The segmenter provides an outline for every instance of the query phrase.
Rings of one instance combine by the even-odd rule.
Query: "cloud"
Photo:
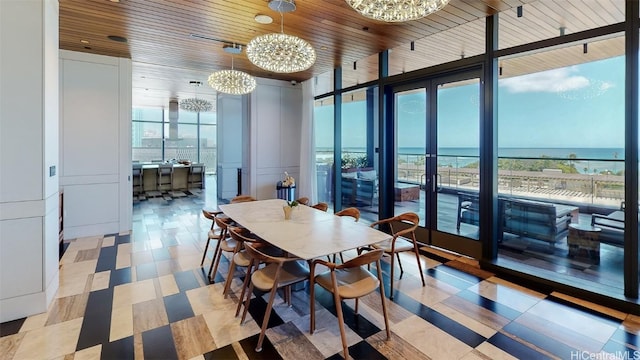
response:
[[[589,79],[580,75],[573,75],[578,70],[574,67],[557,69],[521,76],[504,79],[500,81],[500,86],[505,88],[512,93],[541,92],[549,92],[554,93],[561,92],[574,91],[579,89],[586,88],[592,85]],[[608,84],[605,90],[612,86]]]

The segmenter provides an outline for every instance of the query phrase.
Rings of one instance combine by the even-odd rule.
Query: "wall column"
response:
[[[59,120],[58,81],[58,0],[35,0],[31,1],[0,1],[0,121],[0,323],[46,311],[58,288],[58,124]]]

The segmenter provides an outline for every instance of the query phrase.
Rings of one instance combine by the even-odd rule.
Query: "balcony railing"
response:
[[[557,158],[547,157],[531,158],[515,157],[498,157],[498,190],[500,194],[559,202],[580,203],[608,207],[618,207],[624,199],[624,161],[617,159]],[[438,157],[438,187],[447,191],[455,191],[460,190],[479,191],[478,157],[448,155]],[[423,189],[426,184],[425,157],[421,154],[399,154],[397,161],[397,181],[419,184]],[[317,152],[316,161],[331,164],[333,161],[333,152]],[[364,155],[364,153],[350,152],[351,156]]]

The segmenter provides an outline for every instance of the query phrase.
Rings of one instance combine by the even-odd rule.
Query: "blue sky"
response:
[[[549,148],[624,148],[624,56],[614,58],[500,80],[499,85],[498,137],[500,147]],[[478,147],[478,84],[440,89],[438,131],[439,147]],[[404,147],[422,147],[425,142],[425,127],[424,94],[411,94],[400,100],[399,111],[403,124],[399,132],[400,144]],[[343,147],[365,146],[363,103],[346,103],[343,107]],[[331,147],[333,130],[330,126],[320,126],[316,145],[320,147]],[[332,117],[332,107],[316,108],[316,121],[325,125]]]

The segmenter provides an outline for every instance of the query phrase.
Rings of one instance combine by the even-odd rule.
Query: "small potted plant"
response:
[[[293,201],[287,201],[287,205],[286,205],[283,207],[285,220],[289,220],[291,216],[292,210],[300,204],[295,200],[291,200]]]

